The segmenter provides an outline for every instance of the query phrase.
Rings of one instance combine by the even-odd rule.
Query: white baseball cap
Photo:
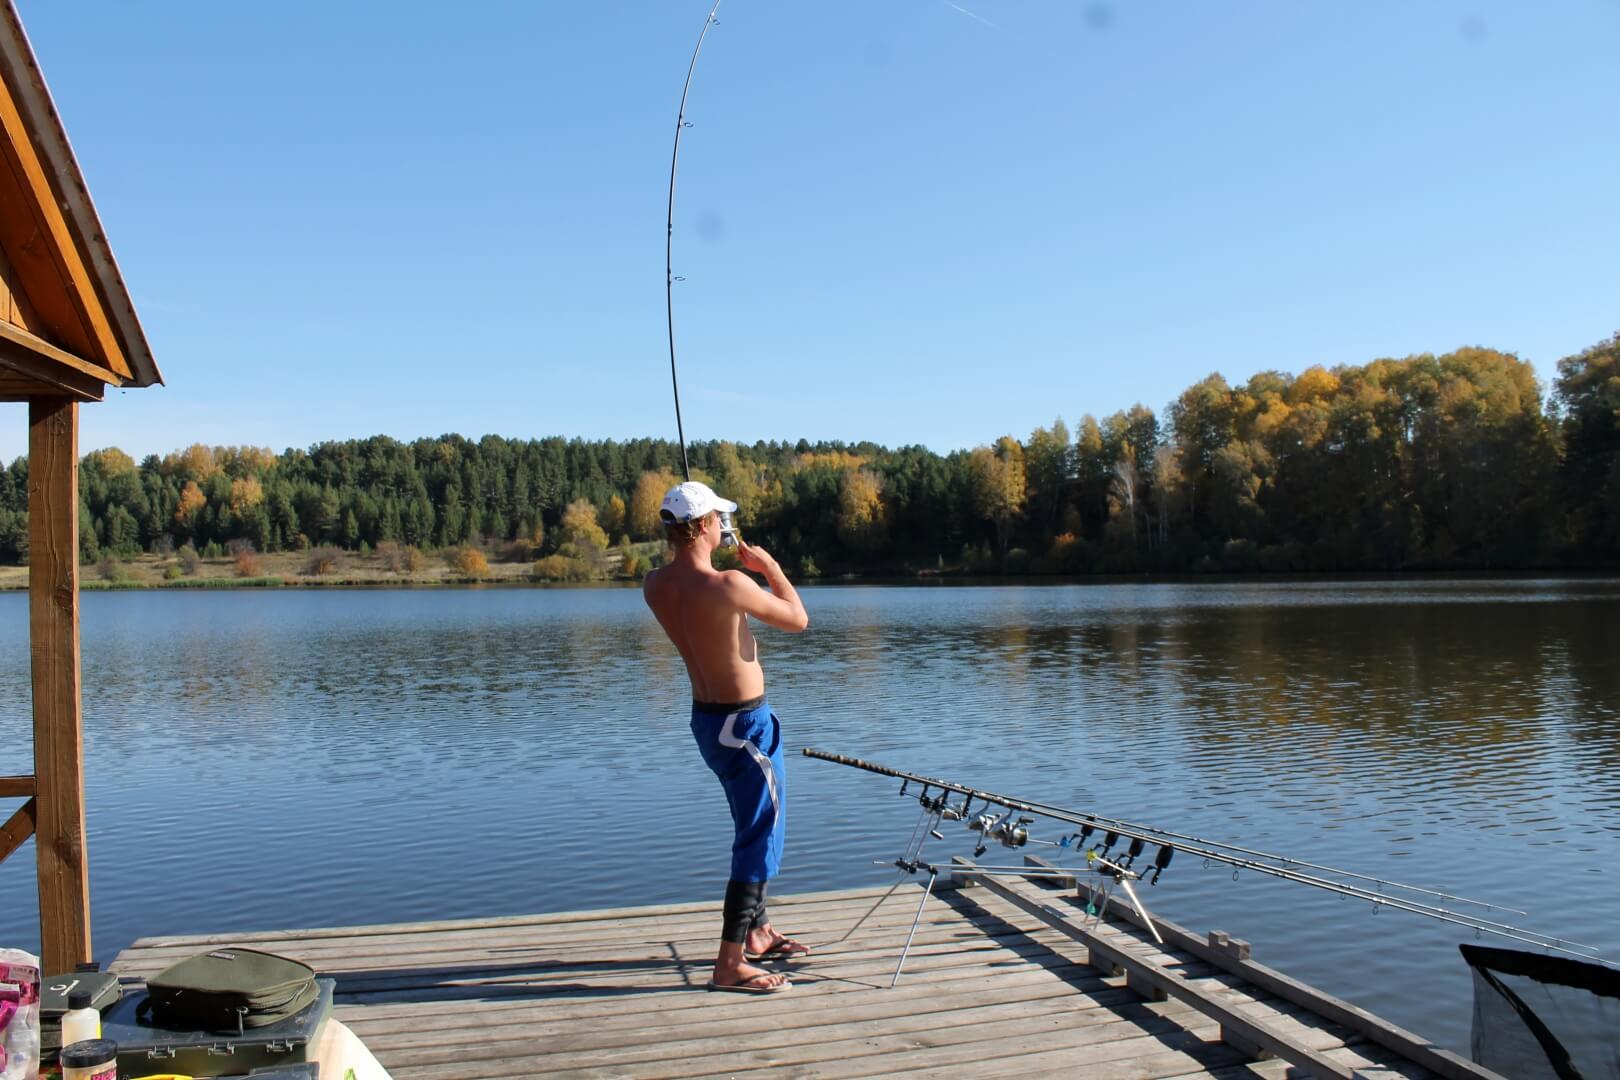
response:
[[[667,491],[661,503],[660,516],[667,523],[691,521],[714,511],[729,513],[736,512],[738,508],[737,503],[722,498],[706,485],[696,481],[686,481]]]

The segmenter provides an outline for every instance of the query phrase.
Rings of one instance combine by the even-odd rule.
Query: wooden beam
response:
[[[1204,938],[1156,914],[1152,920],[1166,943],[1237,976],[1260,989],[1309,1010],[1411,1060],[1447,1080],[1504,1080],[1496,1073],[1372,1013],[1251,959],[1249,944],[1216,930]],[[1105,915],[1145,930],[1145,922],[1133,906],[1116,895],[1105,896],[1092,885],[1079,885],[1082,896],[1067,900],[1082,910],[1085,902],[1094,904],[1106,901]]]
[[[29,457],[30,617],[37,815],[36,849],[38,872],[42,958],[46,972],[69,971],[92,960],[90,931],[83,764],[79,607],[78,462],[78,402],[62,398],[40,398],[30,402],[30,448]]]
[[[0,861],[3,861],[18,849],[35,832],[36,820],[36,800],[30,797],[0,828]]]
[[[52,393],[80,400],[101,401],[107,381],[119,383],[119,379],[111,373],[79,359],[22,330],[0,322],[0,366],[44,385]],[[113,376],[110,380],[102,375]]]
[[[58,347],[23,328],[0,321],[0,338],[13,347],[6,350],[13,353],[19,348],[62,365],[105,384],[120,385],[125,381],[120,375],[104,366],[84,359]]]
[[[1253,1056],[1274,1055],[1319,1080],[1354,1080],[1354,1071],[1319,1051],[1297,1043],[1265,1021],[1219,1001],[1170,968],[1149,963],[1071,921],[1065,913],[1050,905],[1051,894],[1042,895],[1024,882],[1017,882],[989,875],[977,875],[977,880],[988,890],[1087,948],[1093,967],[1106,966],[1125,971],[1129,986],[1148,997],[1170,996],[1189,1005],[1221,1025],[1222,1039]],[[956,873],[972,877],[972,863],[957,856],[952,862],[961,867]]]
[[[36,785],[34,776],[0,776],[0,797],[33,797],[36,793]]]

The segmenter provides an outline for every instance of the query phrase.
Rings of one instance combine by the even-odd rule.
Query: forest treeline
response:
[[[943,456],[923,448],[825,442],[699,442],[689,446],[692,469],[739,503],[742,529],[802,574],[957,572],[1047,573],[1585,567],[1620,564],[1620,339],[1620,334],[1562,361],[1546,400],[1529,363],[1484,347],[1289,374],[1265,371],[1236,386],[1216,373],[1185,390],[1161,415],[1141,405],[1099,420],[1090,416]],[[613,544],[657,538],[657,501],[679,472],[679,448],[668,440],[513,439],[451,435],[405,443],[381,436],[286,450],[197,446],[136,462],[116,448],[93,451],[81,461],[81,553],[85,560],[183,548],[276,551],[328,546],[350,549],[474,548],[498,558],[534,560],[543,576],[599,576]],[[0,470],[0,561],[27,561],[26,462],[22,457]]]

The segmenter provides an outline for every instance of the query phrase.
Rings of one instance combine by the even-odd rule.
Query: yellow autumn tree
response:
[[[257,477],[248,476],[232,481],[230,489],[229,504],[234,516],[241,516],[264,499],[263,486]]]
[[[994,449],[980,447],[970,454],[971,493],[975,511],[995,526],[999,550],[1005,555],[1012,522],[1023,508],[1026,492],[1025,466],[1022,446],[1010,434],[999,439]]]
[[[131,457],[116,446],[90,452],[85,459],[87,464],[93,463],[106,478],[135,472],[135,464]]]
[[[580,499],[569,504],[564,511],[561,524],[563,541],[574,545],[582,551],[599,552],[604,551],[609,543],[608,537],[597,520],[597,510],[588,500]]]
[[[672,472],[665,469],[643,472],[633,491],[628,511],[628,529],[633,538],[644,540],[661,539],[663,535],[659,511],[664,494],[679,482]]]
[[[1308,368],[1295,378],[1288,388],[1287,395],[1289,402],[1294,404],[1320,399],[1330,399],[1338,392],[1340,385],[1340,378],[1317,365]]]
[[[219,466],[213,449],[205,445],[198,443],[187,448],[179,454],[178,463],[180,470],[189,474],[194,480],[205,481],[219,471]]]
[[[865,469],[851,469],[844,472],[840,485],[837,528],[840,539],[848,546],[856,551],[871,552],[882,546],[886,536],[886,525],[882,493],[882,479],[877,474]]]
[[[265,472],[276,463],[276,455],[268,448],[248,446],[215,448],[214,455],[217,466],[233,478]]]
[[[197,514],[206,506],[206,497],[199,485],[193,480],[188,480],[181,491],[175,514],[175,522],[184,528],[189,529],[193,527]]]

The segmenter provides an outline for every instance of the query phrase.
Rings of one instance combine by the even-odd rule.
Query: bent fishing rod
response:
[[[843,755],[804,748],[805,756],[902,780],[900,795],[906,795],[911,784],[922,785],[917,798],[924,812],[905,856],[895,864],[907,872],[934,868],[919,859],[921,845],[927,837],[944,838],[933,826],[942,820],[963,821],[981,837],[975,855],[981,854],[992,839],[1011,849],[1034,842],[1082,853],[1089,867],[1116,876],[1121,872],[1155,886],[1177,850],[1205,862],[1232,866],[1234,874],[1248,870],[1372,903],[1375,907],[1403,911],[1548,949],[1587,958],[1599,953],[1596,947],[1491,920],[1472,918],[1450,909],[1303,872],[1295,867],[1306,866],[1324,873],[1375,882],[1379,887],[1437,896],[1485,907],[1526,914],[1515,909],[1333,867],[1203,839],[1122,820],[1000,794]],[[1078,831],[1057,841],[1031,839],[1027,827],[1034,817],[1011,818],[1014,813],[1080,826]],[[1129,868],[1150,844],[1159,847],[1150,868],[1138,874]],[[1130,841],[1123,856],[1109,856],[1120,841]],[[1024,871],[1025,876],[1050,876],[1050,871]],[[948,795],[963,796],[961,804],[950,804]],[[1006,812],[993,815],[988,812],[997,806]],[[975,800],[985,805],[975,814]]]
[[[675,202],[676,178],[682,131],[691,126],[685,117],[686,105],[697,61],[709,29],[719,22],[716,17],[721,0],[715,0],[702,29],[693,52],[681,95],[675,130],[668,190],[668,207],[666,223],[666,309],[671,375],[682,467],[685,481],[691,479],[681,415],[676,361],[675,334],[673,316],[673,283],[682,279],[674,275],[672,258],[673,242],[673,217]]]

